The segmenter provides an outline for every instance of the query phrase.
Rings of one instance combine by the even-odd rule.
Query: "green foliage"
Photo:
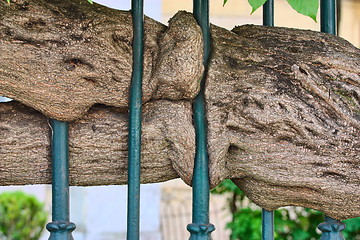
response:
[[[268,0],[248,0],[248,1],[252,8],[252,10],[251,15],[254,12],[266,2]]]
[[[343,221],[346,225],[346,227],[344,231],[343,232],[344,238],[347,239],[356,240],[360,240],[360,218],[351,218],[353,219],[348,219]]]
[[[307,1],[301,0],[287,0],[293,9],[302,14],[310,17],[316,22],[316,18],[319,6],[319,0],[305,0]]]
[[[227,194],[228,206],[232,215],[232,221],[227,224],[227,228],[231,230],[230,240],[234,240],[242,239],[261,240],[261,230],[262,222],[261,218],[262,210],[253,203],[247,204],[245,203],[249,201],[244,194],[231,180],[225,180],[212,191],[213,194]],[[274,235],[275,240],[314,240],[320,238],[319,232],[316,231],[318,224],[324,221],[324,214],[320,212],[311,209],[296,207],[277,209],[274,213],[275,230]],[[351,219],[345,220],[346,228],[343,232],[345,239],[360,240],[360,218]]]
[[[216,194],[233,193],[237,195],[244,195],[242,191],[230,180],[229,179],[225,179],[215,188],[211,190],[211,193]]]
[[[291,208],[289,209],[281,209],[274,211],[275,233],[275,239],[284,239],[289,240],[293,239],[306,240],[312,240],[319,239],[320,237],[319,233],[315,232],[319,223],[323,222],[324,217],[323,213],[311,209],[301,208]],[[291,211],[294,215],[295,212],[295,217],[293,220],[290,215]]]
[[[5,192],[0,195],[0,240],[38,240],[44,227],[47,220],[48,214],[45,212],[43,204],[38,201],[35,197],[19,191],[15,192]]]
[[[316,18],[319,6],[319,0],[287,0],[289,4],[290,4],[292,8],[301,14],[311,17],[316,23]],[[262,6],[268,0],[248,0],[249,3],[252,8],[252,12],[251,13],[255,12],[258,8]],[[228,1],[229,0],[224,0],[222,5],[225,5]]]
[[[254,240],[261,239],[261,228],[262,224],[261,215],[261,211],[259,210],[254,210],[250,208],[241,208],[234,213],[233,217],[233,221],[227,224],[227,228],[231,230],[231,234],[230,238],[231,240],[244,239],[249,239]]]

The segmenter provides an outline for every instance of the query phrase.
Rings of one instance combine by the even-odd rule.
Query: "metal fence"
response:
[[[140,159],[141,133],[141,113],[142,97],[141,88],[142,84],[143,54],[144,45],[143,40],[144,33],[143,12],[143,0],[132,0],[133,36],[133,70],[130,97],[129,139],[128,192],[128,219],[127,240],[139,240]],[[55,120],[51,120],[52,134],[52,141],[52,222],[48,223],[46,228],[50,231],[50,240],[59,240],[72,239],[72,232],[75,228],[75,224],[69,221],[69,180],[68,137],[68,123]],[[209,183],[208,162],[204,97],[204,87],[194,101],[194,121],[196,133],[196,154],[193,181],[192,222],[187,226],[191,240],[206,240],[211,239],[211,234],[215,228],[209,221]],[[211,53],[209,21],[209,0],[194,0],[193,13],[202,29],[204,38],[204,61],[205,69]],[[321,31],[329,33],[336,34],[335,0],[321,0]],[[338,240],[343,239],[341,232],[345,224],[325,216],[325,222],[318,226],[323,233],[320,240]],[[274,229],[273,212],[263,210],[263,239],[270,240],[274,238]],[[274,26],[274,5],[273,0],[268,0],[264,6],[263,19],[263,25]],[[202,86],[205,84],[203,79]]]
[[[189,238],[189,233],[184,226],[191,222],[192,212],[191,213],[192,197],[191,189],[185,185],[176,186],[172,185],[162,190],[161,195],[160,213],[161,223],[161,235],[163,240],[180,240]],[[216,195],[212,194],[210,198],[210,204],[209,217],[211,221],[218,228],[212,234],[212,238],[215,239],[222,240],[229,239],[230,231],[225,228],[226,223],[232,219],[229,212],[225,211],[224,206],[226,204],[226,200],[220,195]]]

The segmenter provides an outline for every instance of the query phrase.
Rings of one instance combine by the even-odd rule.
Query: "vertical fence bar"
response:
[[[132,0],[131,4],[131,8],[133,27],[133,55],[132,78],[130,90],[129,115],[128,155],[128,202],[127,225],[127,240],[139,240],[140,202],[140,171],[141,149],[141,123],[142,101],[142,86],[143,64],[143,53],[144,45],[143,41],[144,31],[143,0]]]
[[[264,209],[262,209],[262,240],[273,240],[274,238],[274,212],[272,211],[268,211]]]
[[[273,240],[274,238],[274,212],[272,211],[268,211],[264,209],[262,209],[262,240]],[[263,6],[263,25],[266,26],[274,26],[274,0],[267,0],[265,4]]]
[[[70,222],[69,221],[69,169],[68,146],[68,123],[55,120],[51,120],[52,134],[52,222],[48,223],[46,227],[50,234],[49,240],[73,240],[72,232],[75,228],[75,224]]]
[[[320,3],[320,16],[321,32],[329,33],[335,35],[336,35],[336,0],[321,0]]]
[[[320,14],[321,14],[320,18],[321,32],[329,33],[335,35],[337,32],[336,28],[337,24],[336,11],[336,4],[337,6],[336,0],[320,0]],[[325,215],[325,222],[318,225],[318,228],[322,233],[320,240],[345,240],[341,231],[345,229],[345,224],[337,220],[331,218]]]
[[[192,182],[193,196],[193,206],[192,223],[187,226],[187,228],[190,233],[190,240],[207,240],[211,239],[211,232],[215,230],[214,225],[209,223],[209,193],[210,189],[209,182],[208,156],[207,147],[206,125],[205,112],[204,77],[201,82],[201,89],[193,104],[194,118],[194,122],[196,134],[196,151],[194,169],[194,173]],[[203,33],[204,45],[204,56],[203,61],[205,70],[210,57],[211,42],[210,39],[209,14],[209,4],[208,0],[193,0],[193,14],[201,28]]]
[[[274,0],[267,0],[263,6],[263,25],[266,26],[274,26]]]

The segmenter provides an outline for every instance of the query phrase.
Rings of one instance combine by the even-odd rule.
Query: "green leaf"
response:
[[[319,0],[287,0],[293,9],[302,14],[310,17],[316,22],[317,22],[316,18],[318,10],[319,4]]]
[[[10,0],[7,0],[7,3],[10,4]]]
[[[225,5],[226,4],[228,0],[224,0],[223,5],[224,7]]]
[[[268,0],[248,0],[248,1],[252,8],[252,10],[251,14],[253,13],[267,1]]]
[[[86,0],[91,4],[93,4],[93,1],[91,0]]]

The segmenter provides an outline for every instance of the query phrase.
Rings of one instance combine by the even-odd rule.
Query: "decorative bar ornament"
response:
[[[132,77],[130,91],[129,114],[128,157],[128,192],[127,225],[127,240],[138,240],[140,235],[139,231],[140,211],[140,172],[141,150],[141,124],[142,102],[142,86],[143,64],[143,57],[144,45],[143,41],[144,33],[144,27],[143,0],[132,0],[131,4],[131,9],[133,25],[133,58]]]
[[[210,235],[215,229],[214,225],[209,223],[210,224],[199,224],[191,223],[193,224],[188,224],[187,229],[190,233],[191,234],[190,239],[191,240],[198,240],[202,239],[206,240],[211,239]]]
[[[72,233],[72,231],[74,231],[76,227],[74,223],[70,222],[53,222],[55,221],[51,222],[46,225],[46,229],[50,232],[50,235],[49,240],[73,240]]]
[[[194,118],[194,123],[196,135],[196,148],[194,169],[194,173],[192,182],[193,196],[193,205],[192,223],[187,226],[187,228],[190,233],[190,240],[207,240],[211,239],[211,232],[215,230],[215,226],[209,223],[209,197],[210,191],[208,158],[206,129],[205,108],[204,79],[203,77],[201,84],[201,89],[193,104]],[[209,60],[211,45],[210,38],[209,15],[209,4],[208,0],[193,0],[193,12],[195,18],[202,29],[204,42],[204,57],[203,62],[205,69]]]
[[[68,134],[68,123],[55,120],[51,120],[50,122],[52,130],[52,222],[47,224],[46,228],[50,233],[49,240],[73,240],[72,231],[76,228],[75,224],[69,221],[69,179]]]
[[[345,224],[342,222],[329,217],[325,215],[325,222],[318,225],[318,228],[322,233],[320,240],[344,240],[344,238],[342,232],[345,228]]]

